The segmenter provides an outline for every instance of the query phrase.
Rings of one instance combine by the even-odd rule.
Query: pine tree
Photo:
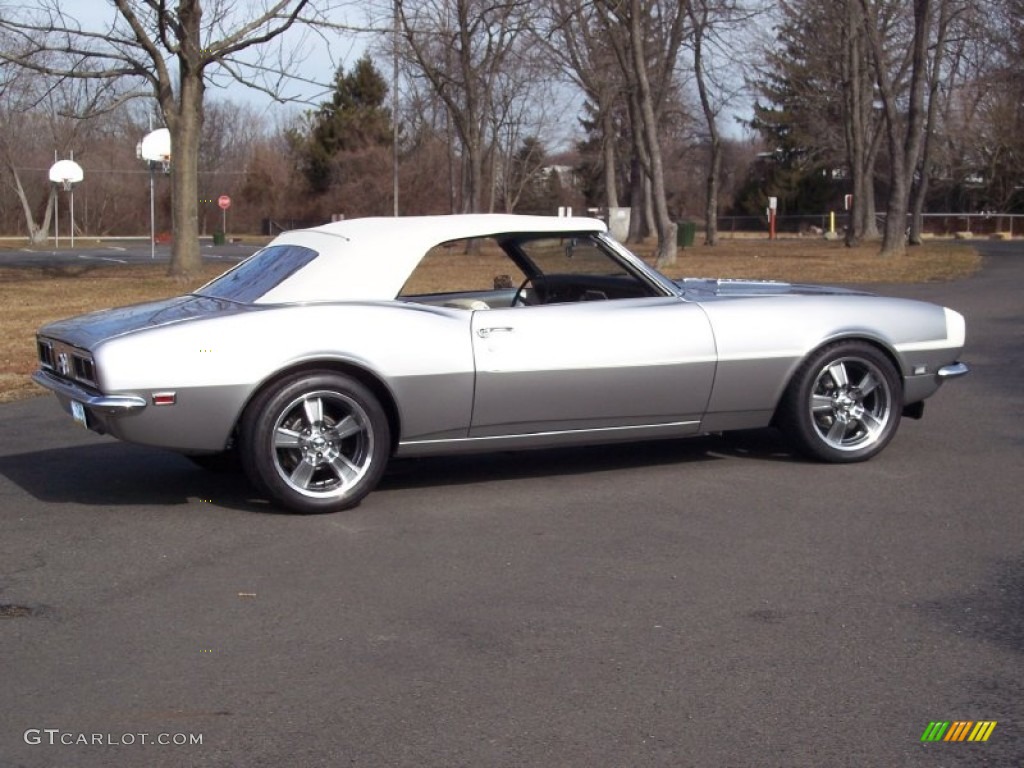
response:
[[[368,56],[363,56],[350,74],[340,66],[334,79],[334,91],[330,100],[322,103],[317,110],[307,113],[303,130],[293,130],[290,135],[290,141],[300,160],[301,169],[312,192],[316,194],[324,194],[336,183],[340,156],[374,147],[390,146],[392,141],[391,111],[385,105],[388,93],[387,82]]]

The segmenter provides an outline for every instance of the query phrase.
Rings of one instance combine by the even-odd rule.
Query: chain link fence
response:
[[[1024,237],[1024,214],[983,213],[923,213],[923,230],[925,234],[940,237],[952,237],[969,233],[973,236],[985,237],[1000,234],[1011,237]],[[811,215],[781,215],[776,218],[776,232],[780,234],[809,236],[822,235],[830,230],[830,215],[826,213]],[[768,216],[734,216],[718,218],[719,235],[768,233]],[[845,231],[849,216],[847,211],[837,211],[835,215],[835,231],[841,236]],[[879,230],[884,226],[885,215],[877,215]],[[703,223],[699,223],[697,228],[703,228]]]

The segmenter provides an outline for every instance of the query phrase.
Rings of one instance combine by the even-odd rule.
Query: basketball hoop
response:
[[[140,158],[154,165],[158,164],[165,172],[169,172],[171,159],[171,139],[169,130],[164,128],[152,131],[143,138],[138,150]]]
[[[171,137],[168,128],[163,128],[152,131],[144,137],[137,147],[137,157],[146,162],[149,170],[150,202],[151,254],[151,259],[155,257],[156,242],[154,188],[154,172],[159,166],[165,175],[170,174],[171,160]]]
[[[70,224],[71,244],[74,248],[74,198],[73,189],[74,185],[82,181],[85,176],[82,167],[72,160],[61,160],[54,163],[48,172],[51,183],[60,184],[65,192],[69,193],[71,206],[70,213]],[[59,230],[58,226],[59,214],[59,205],[58,198],[54,197],[55,208],[54,229],[55,246],[59,247]]]
[[[50,168],[49,175],[50,181],[53,183],[61,184],[64,190],[70,192],[74,184],[81,182],[84,176],[81,166],[72,160],[62,160],[57,162]]]

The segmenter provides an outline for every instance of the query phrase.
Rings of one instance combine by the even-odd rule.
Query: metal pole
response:
[[[55,249],[59,249],[59,192],[51,179],[54,199],[54,217]],[[58,163],[58,154],[56,148],[54,151],[54,164]]]
[[[155,213],[154,190],[154,171],[152,161],[149,161],[150,173],[150,207],[151,229],[151,259],[155,259]]]
[[[399,158],[398,135],[398,100],[399,36],[399,15],[398,0],[393,0],[393,65],[392,94],[393,150],[392,154],[393,168],[393,196],[394,206],[393,213],[394,217],[399,217]]]
[[[70,230],[71,248],[74,249],[74,190],[73,182],[66,187],[66,188],[70,195]],[[74,162],[74,154],[72,150],[70,153],[70,160]]]

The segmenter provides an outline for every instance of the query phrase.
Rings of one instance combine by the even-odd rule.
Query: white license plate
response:
[[[86,428],[88,428],[85,408],[83,404],[72,400],[70,403],[72,416],[75,422]]]

